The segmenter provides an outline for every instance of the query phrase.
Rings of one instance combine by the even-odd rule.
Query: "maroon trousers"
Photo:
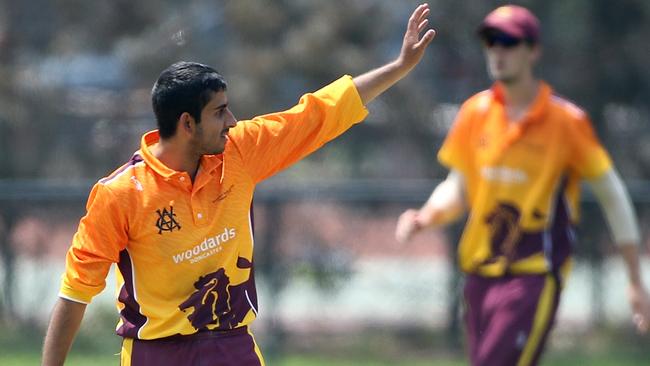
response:
[[[490,278],[473,275],[467,275],[464,292],[466,310],[465,317],[470,361],[472,366],[503,366],[536,365],[546,342],[550,330],[554,322],[559,302],[561,287],[557,277],[552,274],[542,274],[540,275],[525,275]]]
[[[200,332],[189,336],[175,336],[153,340],[141,340],[125,338],[122,347],[121,366],[176,366],[181,365],[204,366],[264,366],[264,362],[252,335],[245,326],[229,331]]]

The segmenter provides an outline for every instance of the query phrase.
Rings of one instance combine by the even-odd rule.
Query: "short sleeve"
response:
[[[450,169],[458,170],[466,175],[471,165],[471,160],[470,141],[472,108],[473,104],[468,101],[462,105],[453,124],[442,145],[438,153],[438,159],[441,164]]]
[[[315,92],[303,95],[297,105],[286,111],[264,115],[249,121],[243,121],[230,131],[229,137],[241,155],[246,169],[255,182],[259,182],[296,162],[319,148],[365,118],[367,111],[350,76],[345,76]]]
[[[571,121],[571,125],[569,129],[570,137],[569,141],[572,153],[570,157],[570,165],[572,170],[580,177],[586,179],[597,178],[612,168],[612,162],[607,152],[603,147],[598,139],[590,121],[586,114],[582,113],[579,118]]]
[[[76,302],[89,303],[93,297],[102,291],[105,286],[105,280],[111,265],[119,261],[119,252],[125,248],[128,240],[126,215],[120,208],[120,202],[104,184],[97,183],[91,191],[87,204],[87,213],[81,220],[77,231],[73,238],[72,244],[67,253],[65,271],[62,278],[59,296]]]

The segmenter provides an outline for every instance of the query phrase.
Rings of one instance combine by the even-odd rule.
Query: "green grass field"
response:
[[[385,331],[376,331],[346,336],[330,336],[285,338],[282,351],[271,352],[272,347],[261,345],[269,366],[371,366],[423,366],[427,365],[446,366],[459,366],[468,364],[461,350],[445,346],[445,335],[439,333],[421,332],[397,334]],[[543,359],[542,366],[627,366],[650,365],[650,338],[634,336],[627,330],[602,330],[594,333],[575,335],[563,335],[555,337],[550,349]],[[119,366],[119,356],[114,354],[119,351],[119,339],[109,333],[93,333],[87,328],[78,337],[66,365],[73,366]],[[0,337],[0,365],[13,366],[39,365],[40,359],[40,344],[42,340],[42,331],[22,329],[13,332],[1,332]],[[263,336],[257,339],[263,341]]]
[[[463,358],[442,360],[434,358],[417,360],[389,361],[368,356],[367,358],[344,358],[321,355],[301,356],[297,355],[281,357],[275,360],[267,360],[267,365],[288,366],[329,366],[333,365],[342,366],[387,366],[391,365],[412,366],[455,366],[468,365]],[[576,354],[552,354],[547,356],[541,365],[566,366],[637,366],[650,364],[650,358],[639,355],[603,354],[589,356]],[[71,366],[114,366],[119,365],[119,357],[112,355],[83,355],[73,354],[65,364]],[[40,359],[38,353],[14,353],[9,350],[1,350],[4,352],[0,356],[0,365],[15,366],[31,366],[39,364]]]

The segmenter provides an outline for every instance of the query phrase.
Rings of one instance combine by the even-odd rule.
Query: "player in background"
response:
[[[447,178],[435,188],[427,202],[419,209],[409,209],[398,218],[395,238],[402,243],[424,228],[444,226],[459,218],[468,210],[469,214],[458,249],[461,270],[466,274],[464,293],[469,356],[472,365],[503,366],[536,364],[554,321],[562,288],[570,269],[575,224],[578,218],[580,180],[587,180],[604,211],[611,232],[627,267],[629,283],[629,299],[634,315],[633,320],[639,331],[647,332],[650,318],[650,302],[639,271],[639,229],[628,194],[608,155],[599,142],[586,115],[579,107],[556,95],[548,84],[534,77],[533,68],[541,53],[539,21],[533,14],[523,7],[508,5],[496,9],[486,16],[477,31],[484,47],[489,74],[495,82],[490,89],[474,95],[462,105],[455,122],[438,154],[439,161],[450,169]]]
[[[54,307],[44,344],[42,365],[62,365],[82,320],[86,306],[105,286],[105,278],[112,264],[117,263],[119,293],[116,300],[120,316],[116,332],[124,338],[121,353],[121,366],[203,365],[244,366],[263,365],[264,361],[248,327],[258,313],[254,274],[251,205],[254,188],[257,183],[294,163],[336,137],[367,116],[365,105],[408,74],[420,61],[435,32],[428,28],[429,5],[423,4],[415,9],[408,22],[400,54],[394,61],[355,78],[345,76],[314,93],[304,95],[296,106],[288,110],[238,122],[230,111],[224,78],[209,66],[179,61],[163,71],[152,90],[152,103],[159,128],[142,136],[141,147],[126,164],[96,184],[89,196],[86,216],[82,218],[68,253],[58,301]]]

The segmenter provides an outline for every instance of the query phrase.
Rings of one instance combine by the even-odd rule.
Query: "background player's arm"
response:
[[[427,26],[428,22],[427,17],[430,12],[428,4],[424,4],[417,7],[409,19],[404,37],[400,54],[396,60],[381,67],[363,74],[354,78],[353,81],[358,91],[364,105],[371,101],[409,73],[420,61],[426,48],[433,39],[435,35],[435,30],[429,29],[420,39],[420,34]]]
[[[58,366],[63,365],[84,315],[86,304],[79,303],[61,298],[59,298],[53,310],[52,317],[46,335],[43,348],[43,353],[42,366]]]
[[[629,298],[634,314],[634,321],[640,332],[648,332],[650,325],[650,298],[645,288],[640,274],[639,255],[640,233],[634,209],[626,188],[616,170],[612,168],[600,177],[587,181],[600,204],[606,218],[610,231],[627,267],[629,283]]]
[[[633,321],[639,332],[646,334],[650,329],[650,296],[643,283],[640,276],[639,253],[638,246],[634,243],[629,245],[620,245],[619,250],[627,266],[630,283],[628,289],[628,294],[629,300],[633,313]]]
[[[414,209],[410,209],[406,211],[399,217],[396,232],[396,239],[400,242],[406,242],[416,233],[427,227],[434,227],[446,225],[456,220],[465,213],[467,206],[464,195],[465,189],[465,184],[464,179],[461,173],[455,170],[451,170],[447,178],[436,187],[429,198],[419,210]]]

